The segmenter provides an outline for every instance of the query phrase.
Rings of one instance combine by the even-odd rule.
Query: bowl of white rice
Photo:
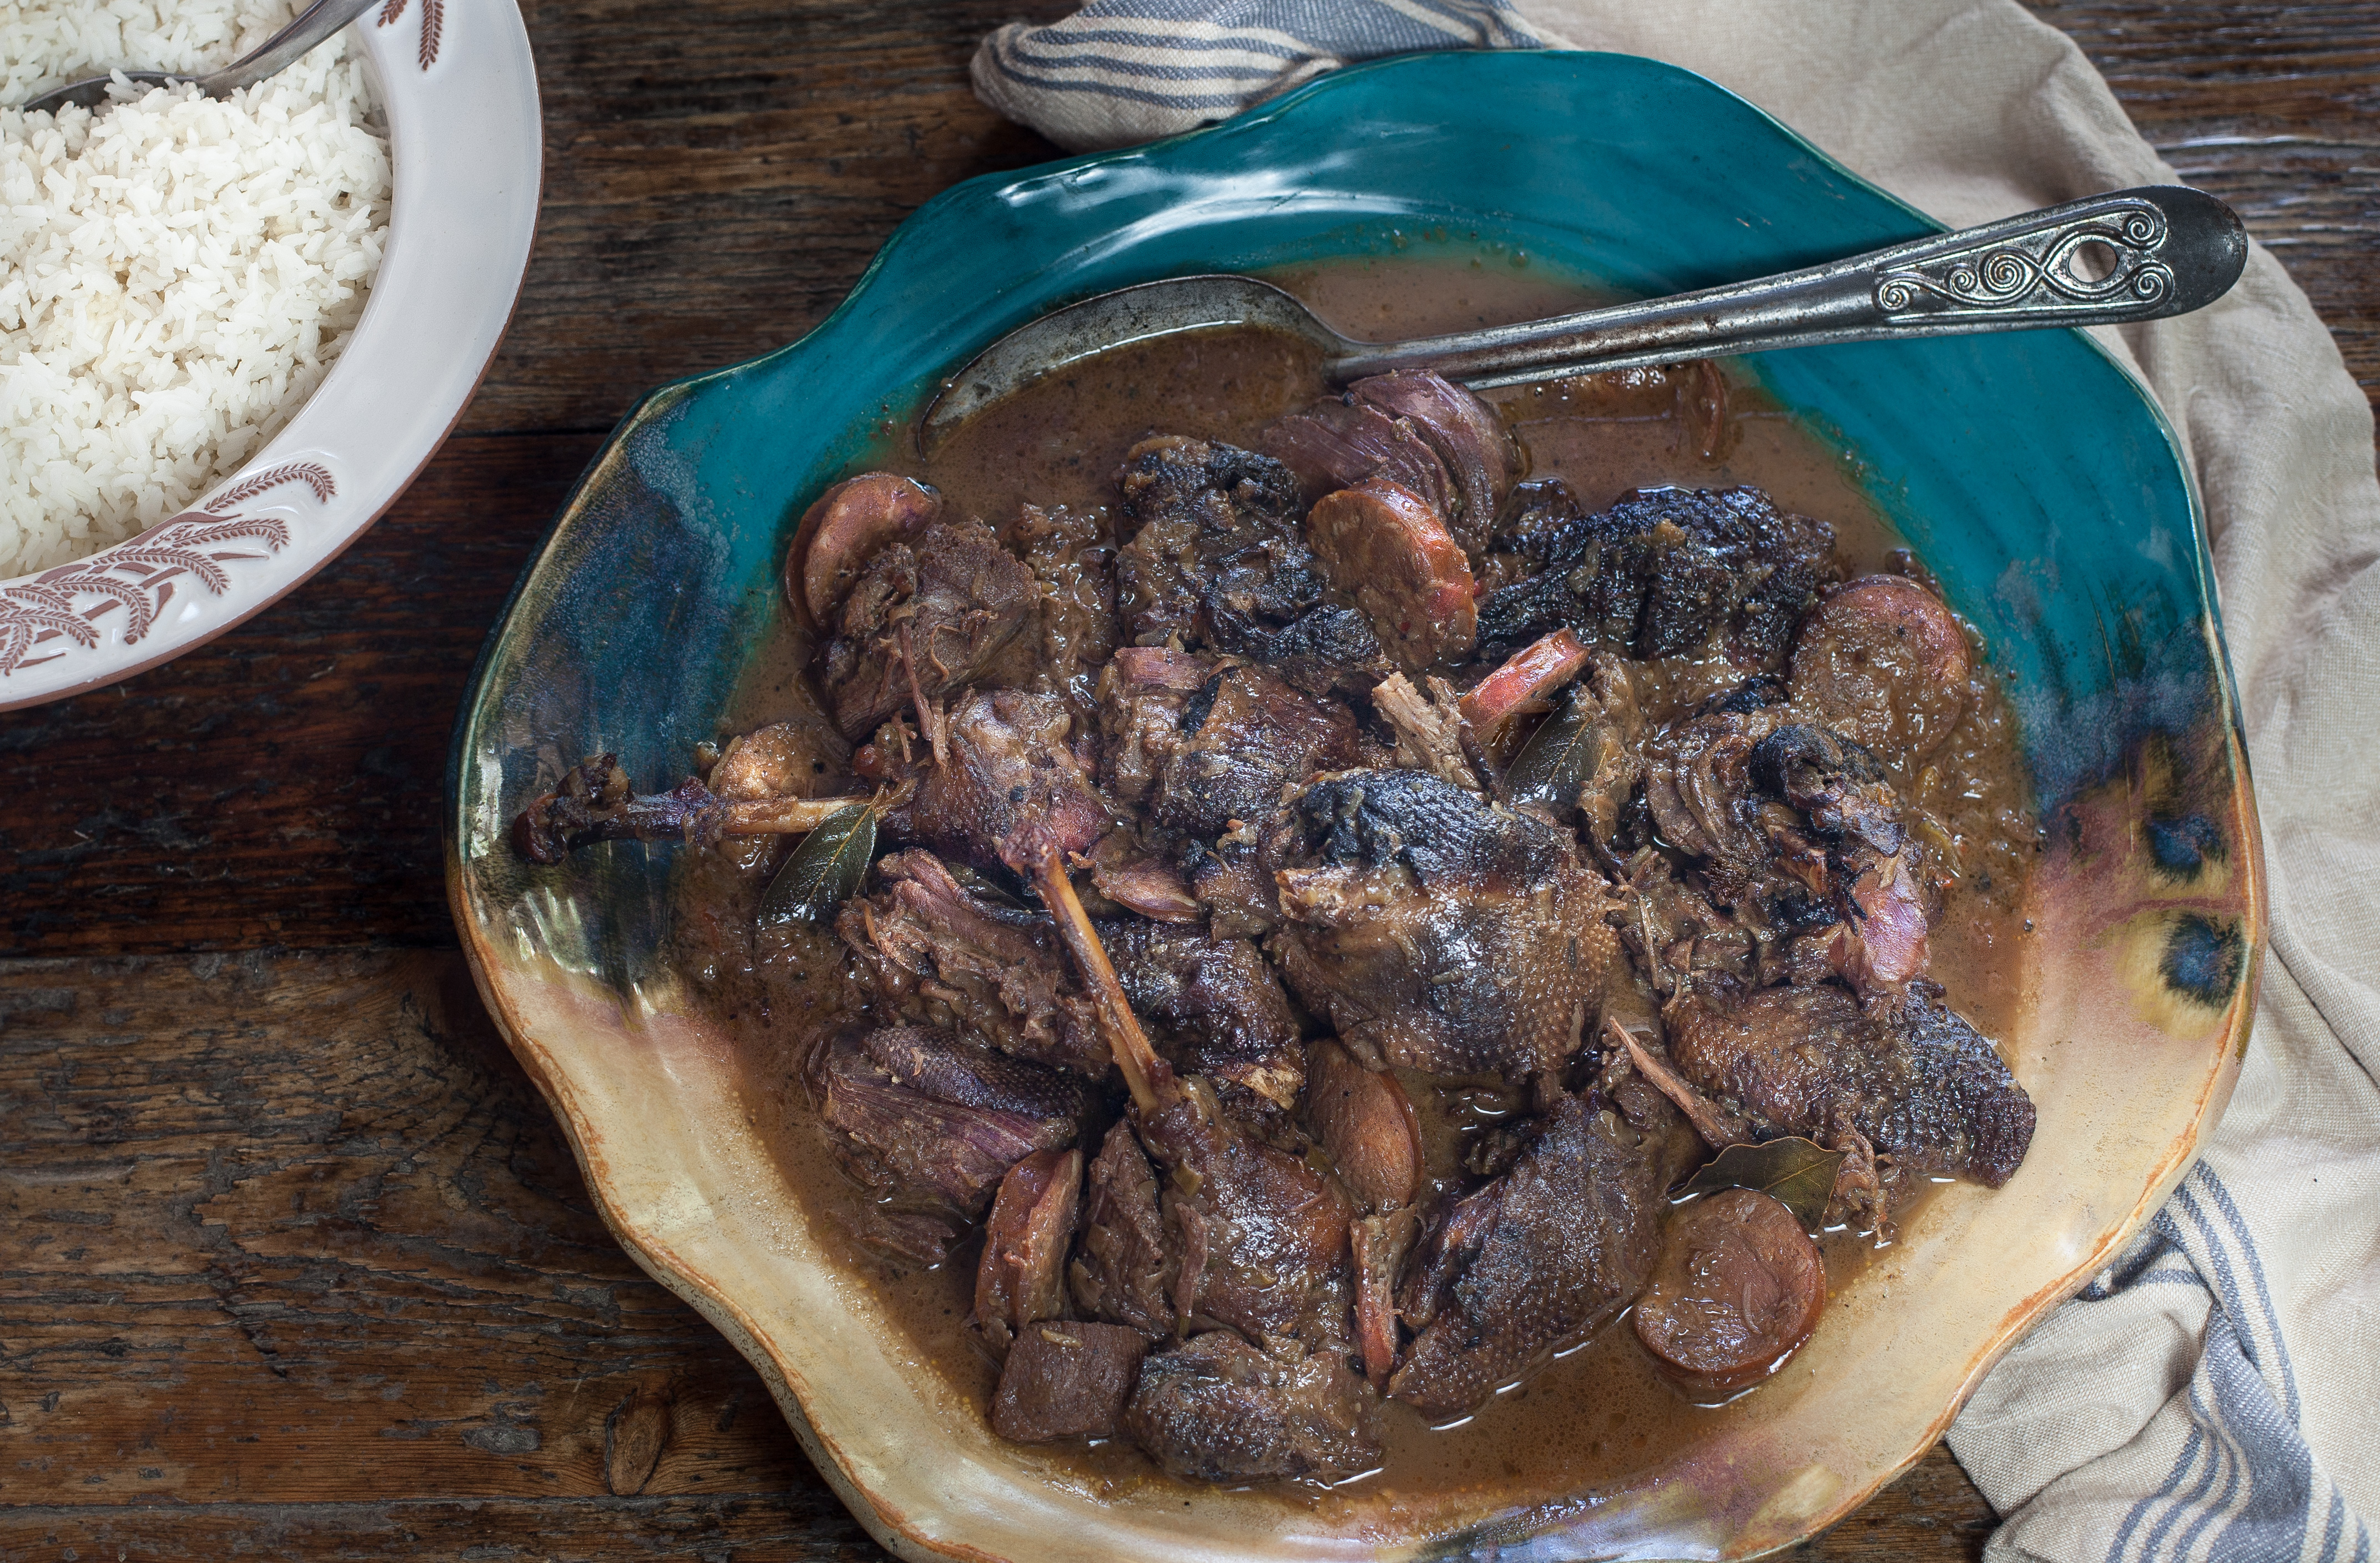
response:
[[[58,697],[152,667],[236,625],[303,581],[372,524],[426,463],[462,411],[504,334],[529,255],[542,168],[539,107],[529,45],[515,0],[388,0],[272,79],[216,101],[189,87],[119,87],[106,108],[35,114],[0,107],[0,711]],[[239,58],[290,18],[292,0],[0,0],[0,105],[110,69],[204,72]]]

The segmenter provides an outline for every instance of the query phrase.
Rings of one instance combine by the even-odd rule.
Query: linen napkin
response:
[[[2003,1518],[1989,1559],[2366,1562],[2380,1510],[2380,775],[2367,738],[2380,711],[2380,503],[2371,410],[2301,291],[2261,247],[2232,294],[2198,314],[2099,333],[2155,394],[2187,447],[2205,503],[2231,657],[2241,692],[2265,838],[2272,931],[2252,1039],[2232,1103],[2200,1161],[2150,1230],[1993,1369],[1950,1431],[1953,1451]],[[1578,47],[1648,55],[1698,72],[1748,98],[1864,176],[1952,225],[1973,224],[2107,189],[2175,180],[2075,45],[2009,0],[1099,0],[1054,26],[1011,25],[986,39],[973,67],[984,101],[1075,150],[1129,144],[1217,120],[1342,63],[1429,47]]]

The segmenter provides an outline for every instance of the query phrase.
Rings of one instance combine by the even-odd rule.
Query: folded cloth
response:
[[[2205,503],[2230,651],[2241,692],[2265,838],[2272,932],[2252,1043],[2231,1105],[2195,1169],[2142,1237],[1993,1369],[1951,1430],[1952,1449],[2005,1521],[1986,1550],[1994,1559],[2369,1560],[2380,1509],[2380,772],[2366,751],[2380,693],[2380,503],[2370,409],[2305,297],[2261,247],[2231,295],[2197,314],[2098,334],[2152,388],[2186,445]],[[1747,97],[1857,171],[1949,223],[1968,224],[2118,187],[2174,180],[2073,43],[2008,0],[1516,0],[1446,46],[1538,44],[1633,52],[1689,67]],[[1068,23],[995,35],[976,65],[979,89],[1001,62],[1097,53],[1110,16],[1160,17],[1193,46],[1170,50],[1145,28],[1104,81],[1187,82],[1217,55],[1233,58],[1228,91],[1109,95],[1100,73],[1040,67],[1069,98],[1062,110],[1022,73],[985,98],[1073,146],[1111,145],[1187,129],[1341,60],[1383,52],[1349,40],[1388,3],[1104,0]],[[1400,15],[1454,18],[1448,0],[1400,0]],[[1244,22],[1264,46],[1232,55]],[[1250,66],[1267,48],[1281,64],[1269,79]]]

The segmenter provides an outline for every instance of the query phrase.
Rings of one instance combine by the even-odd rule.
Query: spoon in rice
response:
[[[42,92],[20,105],[22,113],[53,112],[69,103],[96,111],[106,103],[110,86],[120,78],[140,86],[171,85],[187,82],[197,85],[207,96],[218,98],[269,79],[339,30],[379,0],[316,0],[285,28],[250,54],[222,70],[201,74],[182,74],[150,71],[120,71],[87,79]]]

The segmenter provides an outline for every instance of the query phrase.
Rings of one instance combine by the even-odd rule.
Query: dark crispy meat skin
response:
[[[1348,1226],[1355,1213],[1339,1184],[1302,1158],[1244,1133],[1192,1092],[1136,1121],[1142,1142],[1166,1175],[1160,1192],[1169,1247],[1181,1257],[1172,1300],[1179,1316],[1227,1326],[1274,1350],[1346,1351],[1352,1302]]]
[[[1026,1327],[1009,1353],[993,1402],[990,1422],[997,1436],[1015,1442],[1038,1443],[1071,1437],[1109,1437],[1118,1434],[1149,1341],[1143,1334],[1121,1327],[1078,1321],[1051,1321]]]
[[[943,856],[991,871],[1004,867],[1003,848],[1025,829],[1047,830],[1063,853],[1087,853],[1108,830],[1111,814],[1091,782],[1085,755],[1070,745],[1074,721],[1067,703],[1056,697],[1001,688],[967,694],[947,716],[943,760],[926,767],[912,802],[885,817],[889,833],[929,846]]]
[[[1154,788],[1148,794],[1150,823],[1158,830],[1209,842],[1239,822],[1266,819],[1279,807],[1283,788],[1320,769],[1353,764],[1360,749],[1354,715],[1336,700],[1298,690],[1260,667],[1234,665],[1220,668],[1186,695],[1161,688],[1135,694],[1112,682],[1105,728],[1126,735],[1117,780],[1123,791],[1132,787],[1134,756],[1153,763]],[[1173,728],[1164,732],[1164,714],[1171,712]]]
[[[1634,1297],[1650,1271],[1658,1242],[1658,1146],[1587,1097],[1564,1095],[1543,1118],[1537,1135],[1510,1171],[1461,1201],[1440,1219],[1407,1284],[1401,1310],[1419,1330],[1388,1391],[1432,1418],[1455,1414],[1475,1405],[1546,1351],[1581,1334]]]
[[[1459,543],[1475,557],[1486,549],[1500,501],[1516,475],[1519,463],[1509,434],[1496,411],[1469,390],[1426,371],[1402,371],[1355,382],[1349,386],[1348,396],[1410,421],[1442,460],[1459,502],[1445,510]]]
[[[1463,503],[1463,491],[1451,479],[1439,454],[1417,425],[1400,414],[1350,394],[1275,420],[1257,440],[1260,449],[1296,473],[1304,499],[1309,503],[1332,491],[1381,478],[1420,497],[1441,516],[1452,516]]]
[[[1327,1014],[1342,1042],[1366,1063],[1458,1074],[1551,1070],[1576,1049],[1583,1025],[1597,1017],[1613,940],[1600,919],[1604,882],[1580,862],[1575,838],[1533,817],[1512,813],[1421,771],[1352,771],[1326,777],[1305,787],[1267,840],[1285,918],[1273,947],[1290,986],[1307,1005]]]
[[[1305,688],[1327,688],[1345,672],[1383,671],[1378,641],[1354,610],[1325,601],[1326,584],[1298,531],[1298,491],[1295,478],[1276,460],[1249,452],[1174,435],[1144,441],[1128,453],[1119,479],[1127,526],[1135,529],[1117,558],[1117,606],[1128,641],[1148,647],[1176,639],[1183,647],[1252,656]]]
[[[1182,746],[1184,707],[1214,674],[1215,663],[1209,658],[1152,647],[1121,648],[1101,673],[1099,685],[1101,743],[1101,780],[1110,796],[1122,807],[1144,809],[1169,758]]]
[[[1029,683],[1043,692],[1063,692],[1078,710],[1087,712],[1100,668],[1109,660],[1115,645],[1113,553],[1099,514],[1076,514],[1062,506],[1048,510],[1027,503],[1006,529],[1006,539],[1031,570],[1038,587],[1037,635]]]
[[[1173,1334],[1176,1318],[1170,1291],[1179,1266],[1166,1240],[1154,1172],[1129,1123],[1114,1124],[1090,1168],[1079,1240],[1067,1276],[1075,1304],[1084,1314],[1155,1337]]]
[[[1491,595],[1480,608],[1478,636],[1483,652],[1510,651],[1560,628],[1640,659],[1694,653],[1715,639],[1738,665],[1765,671],[1779,665],[1797,623],[1831,573],[1832,534],[1825,523],[1779,511],[1757,489],[1737,488],[1718,491],[1648,490],[1625,496],[1607,512],[1571,520],[1542,507],[1536,526],[1517,541],[1536,573]]]
[[[1008,1169],[1033,1153],[1071,1145],[1089,1103],[1081,1085],[1063,1075],[967,1042],[949,1033],[903,1026],[834,1037],[812,1054],[807,1076],[832,1148],[847,1173],[882,1202],[940,1223],[941,1242],[934,1242],[935,1222],[871,1234],[926,1262],[937,1261],[964,1223],[982,1216]]]
[[[1865,1012],[1848,991],[1830,986],[1765,988],[1733,1000],[1689,994],[1665,1010],[1670,1055],[1686,1081],[1746,1119],[1760,1136],[1805,1135],[1832,1145],[1852,1130],[1904,1170],[1961,1176],[1998,1188],[2016,1170],[2029,1145],[2034,1123],[2034,1106],[1988,1041],[1940,1003],[1939,987],[1919,981],[1901,1005]]]
[[[1319,1353],[1287,1359],[1261,1352],[1228,1331],[1209,1331],[1146,1358],[1123,1424],[1135,1441],[1172,1476],[1217,1483],[1291,1478],[1335,1481],[1377,1465],[1380,1454],[1375,1401],[1341,1353]]]
[[[826,648],[822,683],[837,725],[856,741],[919,697],[929,700],[971,680],[1018,635],[1034,614],[1037,592],[1033,576],[979,523],[965,519],[936,522],[912,542],[895,541],[881,548],[865,566],[844,604],[838,633]]]
[[[1274,972],[1254,945],[1245,940],[1216,939],[1191,929],[1135,920],[1102,926],[1099,934],[1135,1013],[1149,1026],[1160,1050],[1179,1072],[1202,1075],[1215,1081],[1227,1106],[1234,1106],[1234,1092],[1244,1092],[1284,1110],[1294,1105],[1305,1075],[1300,1026]]]
[[[836,928],[887,1008],[904,1017],[978,1036],[1009,1053],[1096,1077],[1106,1074],[1111,1060],[1047,919],[999,907],[965,891],[933,854],[913,850],[880,860],[874,869],[874,891],[844,905]]]

